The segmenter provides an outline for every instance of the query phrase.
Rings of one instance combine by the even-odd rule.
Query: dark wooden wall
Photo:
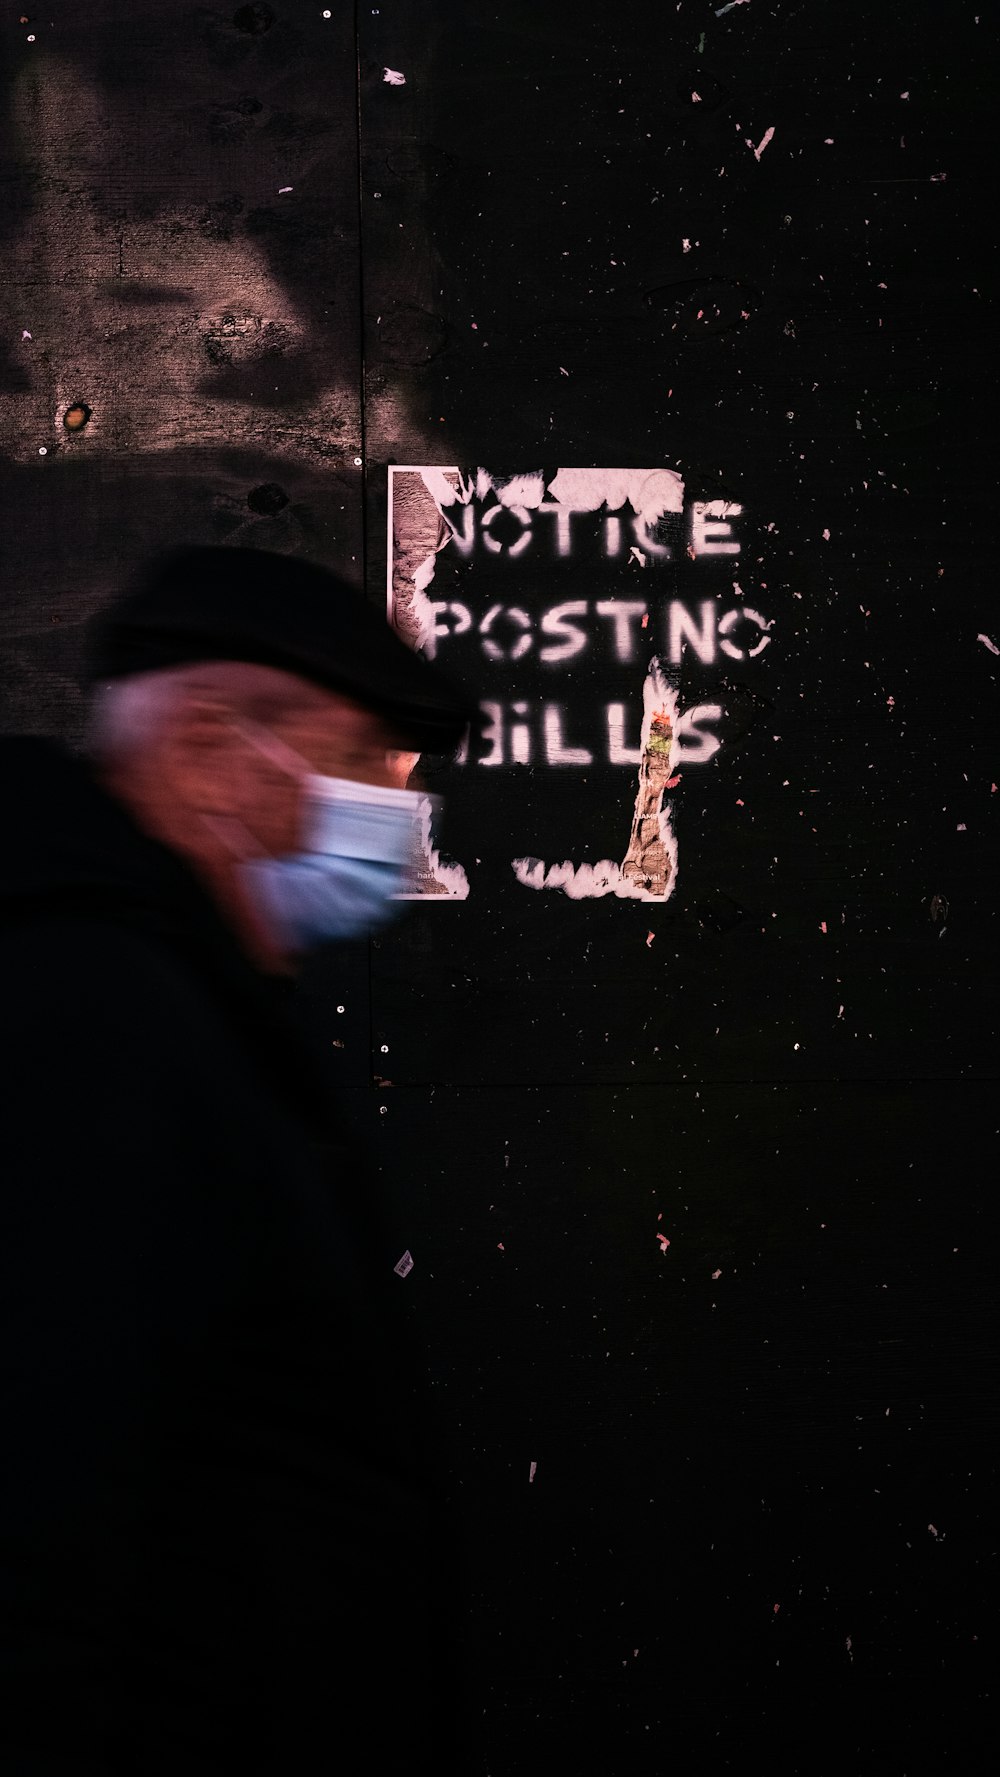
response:
[[[694,497],[742,504],[741,593],[774,624],[766,656],[676,681],[680,698],[719,696],[732,716],[713,761],[686,775],[671,804],[680,867],[662,905],[524,888],[502,849],[525,811],[528,850],[586,858],[633,780],[531,766],[428,770],[450,799],[452,849],[469,867],[467,900],[413,904],[398,929],[317,965],[300,997],[346,1117],[374,1146],[387,1215],[415,1264],[401,1283],[453,1426],[474,1571],[473,1636],[490,1777],[562,1768],[611,1776],[717,1770],[979,1772],[995,1674],[995,1483],[997,622],[991,537],[989,15],[966,0],[825,7],[792,0],[451,3],[188,5],[153,0],[31,7],[3,19],[3,631],[6,728],[79,736],[81,628],[137,559],[167,540],[255,543],[338,562],[385,600],[388,465],[426,464],[513,474],[562,465],[677,469]],[[525,559],[525,597],[556,598],[554,568]],[[683,558],[648,596],[694,597]]]

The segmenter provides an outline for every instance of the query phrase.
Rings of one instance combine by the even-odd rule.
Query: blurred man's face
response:
[[[302,849],[307,772],[382,787],[399,787],[405,782],[410,756],[393,751],[396,744],[392,731],[377,713],[333,693],[314,706],[292,710],[270,723],[255,745],[252,728],[236,730],[237,749],[229,755],[233,799],[243,812],[243,818],[269,855],[280,856]],[[268,733],[302,761],[301,775],[292,776],[295,765],[291,757],[279,759],[265,751]]]
[[[309,776],[320,775],[383,787],[403,787],[416,756],[399,751],[399,738],[383,716],[347,695],[322,688],[283,670],[235,662],[222,662],[190,668],[175,710],[145,761],[144,794],[153,797],[172,832],[197,845],[207,816],[219,831],[229,831],[249,855],[278,857],[301,850]]]
[[[417,756],[400,750],[400,738],[386,718],[350,697],[320,688],[282,670],[235,662],[217,662],[184,670],[172,710],[139,753],[107,765],[103,775],[109,789],[126,803],[145,830],[184,856],[199,874],[253,954],[266,969],[285,969],[291,962],[250,904],[239,866],[246,860],[289,856],[303,851],[310,777],[318,774],[386,788],[403,788]]]

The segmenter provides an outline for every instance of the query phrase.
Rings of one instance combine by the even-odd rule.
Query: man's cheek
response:
[[[256,796],[245,809],[243,818],[246,826],[267,854],[276,857],[300,850],[303,820],[302,799],[294,794],[290,796],[286,784],[280,791]]]

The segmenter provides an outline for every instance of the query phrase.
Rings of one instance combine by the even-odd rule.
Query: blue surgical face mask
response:
[[[418,793],[316,774],[275,736],[253,732],[241,723],[241,732],[273,760],[303,782],[304,805],[300,852],[276,858],[245,858],[239,865],[241,881],[257,911],[286,950],[299,953],[327,941],[357,937],[385,925],[400,910],[396,897],[404,889],[419,849],[421,804],[427,800]]]

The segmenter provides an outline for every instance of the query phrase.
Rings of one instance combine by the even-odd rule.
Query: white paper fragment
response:
[[[431,836],[431,825],[434,809],[434,800],[428,796],[422,799],[419,807],[421,852],[436,882],[440,884],[445,898],[464,899],[469,896],[469,880],[463,867],[458,862],[444,863],[440,851],[433,847]]]
[[[978,634],[976,639],[980,642],[994,655],[1000,656],[1000,649],[989,637],[984,634]]]
[[[414,1263],[411,1253],[407,1250],[393,1267],[394,1272],[401,1277],[405,1277],[412,1270]]]
[[[775,132],[774,126],[770,126],[766,131],[759,145],[753,149],[756,158],[759,162],[764,151],[774,136]]]
[[[518,881],[527,887],[538,889],[562,889],[571,899],[598,898],[610,893],[622,895],[630,892],[622,884],[620,867],[611,860],[603,859],[594,865],[584,864],[576,866],[570,860],[547,866],[541,859],[526,857],[512,860],[512,867]]]
[[[383,83],[398,86],[406,84],[406,77],[402,72],[385,67],[383,70]]]
[[[537,1464],[536,1461],[532,1460],[529,1465],[529,1483],[533,1482],[537,1468]]]
[[[601,898],[607,894],[661,904],[673,893],[677,868],[677,844],[672,828],[667,796],[678,727],[677,695],[663,674],[660,659],[653,657],[643,685],[644,714],[639,749],[639,775],[628,851],[622,865],[605,858],[594,864],[565,861],[549,865],[534,856],[512,859],[512,867],[519,883],[537,890],[562,890],[570,899]],[[669,717],[671,741],[666,757],[656,756],[655,774],[652,766],[655,750],[648,750],[655,718]],[[658,870],[663,878],[657,886],[646,887],[644,877],[652,882]]]
[[[610,468],[560,468],[547,489],[550,497],[578,511],[598,511],[603,505],[612,512],[627,504],[648,524],[654,523],[667,513],[681,513],[683,509],[684,483],[679,473],[668,469],[638,470]]]
[[[435,575],[437,553],[450,542],[454,532],[445,510],[447,506],[453,505],[458,497],[455,481],[442,469],[428,468],[416,471],[420,481],[449,528],[434,542],[427,555],[408,572],[403,571],[402,578],[411,578],[411,587],[408,602],[411,620],[415,628],[415,643],[432,660],[436,652],[436,614],[434,604],[425,592]],[[396,559],[396,538],[390,499],[390,549],[391,555],[389,617],[391,624],[395,619],[394,601],[399,574]]]
[[[541,472],[534,471],[501,478],[492,478],[492,486],[501,504],[507,507],[536,508],[542,504],[545,496],[544,478]]]

